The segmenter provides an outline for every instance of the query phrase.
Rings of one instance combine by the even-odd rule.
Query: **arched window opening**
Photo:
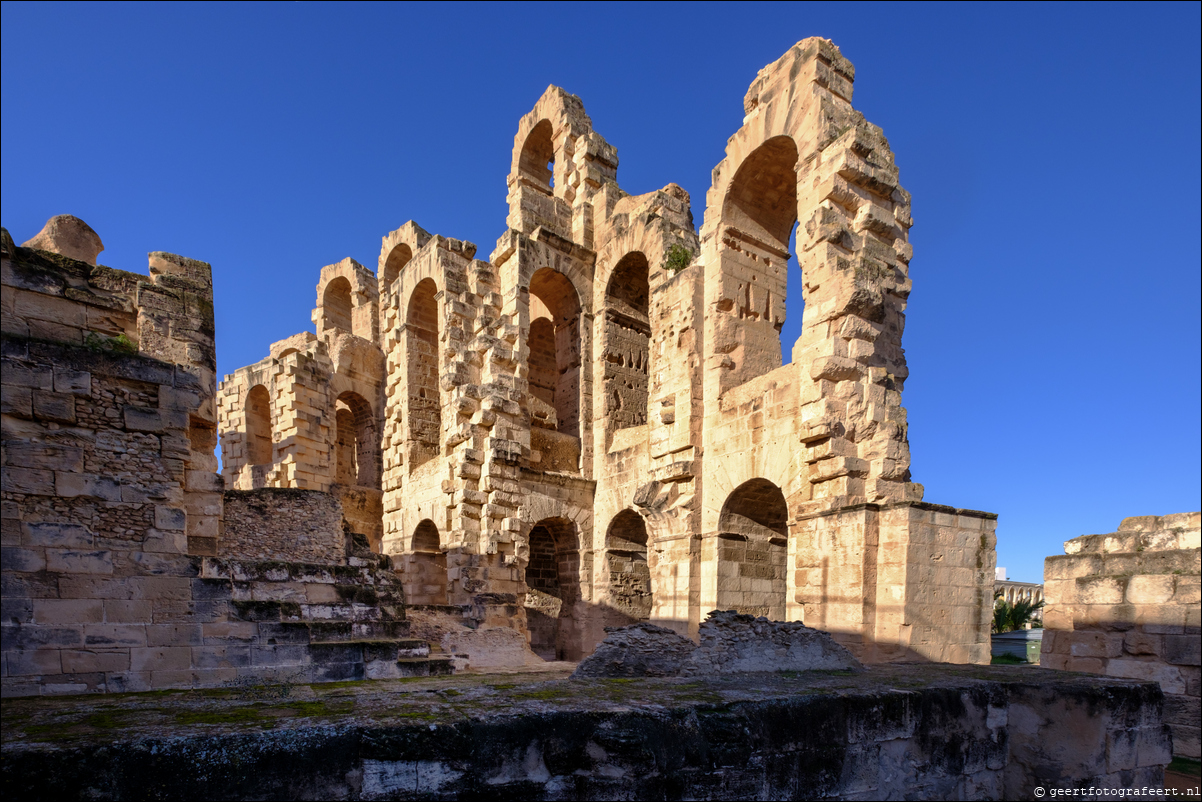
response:
[[[409,581],[406,588],[406,602],[410,605],[443,605],[448,604],[446,554],[442,551],[439,530],[430,519],[423,519],[416,527],[413,534]]]
[[[378,424],[371,405],[357,393],[348,390],[337,397],[335,404],[335,482],[341,485],[367,487],[379,489],[379,474],[380,460]]]
[[[441,405],[439,391],[439,375],[440,371],[437,287],[432,279],[427,278],[418,283],[410,297],[406,318],[406,330],[408,361],[408,409],[410,470],[423,464],[438,454],[441,434]]]
[[[399,276],[402,270],[412,257],[412,250],[408,244],[401,243],[393,248],[386,260],[383,271],[383,277],[384,281],[383,290],[389,289]]]
[[[642,517],[632,510],[623,510],[617,514],[611,522],[606,537],[610,595],[617,610],[632,621],[648,620],[652,609],[651,579],[648,558],[648,541],[645,523]]]
[[[765,244],[775,247],[779,251],[787,251],[789,236],[797,219],[796,166],[799,154],[791,137],[779,136],[768,140],[744,160],[737,172],[729,190],[723,216],[724,221]]]
[[[325,288],[322,301],[323,319],[323,324],[326,329],[340,329],[348,333],[353,332],[352,315],[352,288],[348,279],[343,276],[339,276],[328,282]]]
[[[542,268],[532,276],[530,284],[530,313],[532,321],[527,345],[529,350],[528,365],[533,407],[538,407],[538,400],[554,409],[555,426],[549,425],[549,413],[533,411],[535,424],[576,437],[580,437],[580,378],[581,366],[580,305],[578,296],[570,281],[562,274],[549,268]],[[553,377],[549,370],[553,363],[555,371]]]
[[[580,598],[579,573],[580,568],[576,529],[567,519],[553,518],[541,521],[532,528],[529,535],[529,559],[525,573],[527,592],[525,605],[531,650],[547,661],[570,659],[575,656],[575,634],[571,625],[576,601]]]
[[[772,326],[779,337],[785,323],[790,236],[797,221],[797,173],[798,151],[791,137],[777,136],[764,142],[742,162],[731,183],[723,207],[722,222],[727,233],[722,255],[724,273],[730,286],[734,287],[733,310],[739,319]],[[743,363],[738,371],[739,383],[781,365],[780,341],[768,345],[763,335],[753,336],[744,343]],[[785,343],[784,350],[791,353],[792,343]]]
[[[782,621],[785,617],[788,507],[781,489],[767,479],[753,479],[741,485],[730,494],[721,511],[719,521],[717,605],[719,609],[733,609],[740,612]]]
[[[266,386],[256,384],[247,394],[244,409],[246,424],[246,463],[253,466],[270,465],[273,461],[273,450],[270,407],[270,399]]]
[[[519,174],[540,189],[550,190],[553,186],[554,147],[552,138],[553,129],[550,121],[544,119],[537,124],[528,135],[519,158]]]
[[[606,304],[604,314],[603,379],[609,404],[607,426],[618,429],[645,425],[647,418],[649,348],[651,332],[649,322],[649,263],[644,253],[634,251],[622,258],[615,267],[606,289]]]

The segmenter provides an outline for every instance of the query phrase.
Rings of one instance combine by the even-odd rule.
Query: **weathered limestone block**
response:
[[[51,251],[88,264],[95,266],[98,255],[104,250],[104,246],[96,232],[82,220],[71,215],[58,215],[49,219],[41,231],[31,239],[23,243],[22,247]]]
[[[1202,623],[1198,590],[1202,572],[1202,515],[1196,512],[1161,516],[1139,516],[1125,519],[1114,534],[1080,536],[1065,543],[1065,555],[1048,557],[1045,562],[1045,640],[1041,652],[1041,666],[1157,681],[1166,695],[1166,721],[1172,730],[1174,754],[1197,759],[1200,755],[1199,699],[1202,694]]]

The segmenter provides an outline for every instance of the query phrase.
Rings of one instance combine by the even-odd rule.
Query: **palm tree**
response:
[[[992,630],[994,634],[1009,632],[1021,629],[1032,620],[1035,612],[1044,606],[1044,601],[1033,602],[1024,599],[1012,604],[996,594]]]

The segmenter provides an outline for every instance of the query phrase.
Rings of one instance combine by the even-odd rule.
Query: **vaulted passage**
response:
[[[430,519],[424,519],[415,527],[412,543],[413,552],[410,563],[406,585],[406,603],[410,605],[447,605],[447,573],[446,556],[441,547],[439,529]]]
[[[529,559],[525,573],[527,592],[525,605],[531,650],[547,661],[570,659],[577,649],[578,636],[574,628],[574,604],[580,598],[578,537],[575,524],[561,517],[542,520],[532,528],[529,535]]]
[[[649,264],[644,253],[634,251],[627,255],[616,265],[607,287],[604,313],[603,376],[608,428],[617,429],[639,426],[647,423],[647,411],[650,331],[649,318]]]
[[[610,597],[617,610],[634,621],[649,619],[652,609],[652,594],[648,555],[647,532],[643,518],[632,510],[623,510],[617,514],[611,522],[606,537]]]
[[[270,465],[273,461],[273,451],[270,406],[270,399],[266,386],[256,385],[249,390],[246,398],[244,411],[246,423],[246,463],[253,466]]]
[[[441,431],[441,406],[439,392],[439,344],[437,288],[433,280],[427,278],[418,283],[411,295],[407,310],[405,335],[407,348],[409,453],[410,471],[438,454]]]
[[[766,616],[773,620],[785,620],[788,507],[780,487],[765,479],[753,479],[737,487],[726,500],[719,518],[718,548],[717,609],[733,609],[743,613]]]

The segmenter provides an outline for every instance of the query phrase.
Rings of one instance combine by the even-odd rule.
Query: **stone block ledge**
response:
[[[570,666],[520,673],[314,685],[237,685],[221,690],[6,700],[0,787],[11,798],[259,798],[416,799],[473,796],[563,799],[632,798],[764,799],[768,798],[933,799],[1030,798],[1034,788],[1162,786],[1170,739],[1162,720],[1163,697],[1156,684],[1028,668],[927,665],[874,666],[863,672],[791,672],[706,679],[566,680]]]

